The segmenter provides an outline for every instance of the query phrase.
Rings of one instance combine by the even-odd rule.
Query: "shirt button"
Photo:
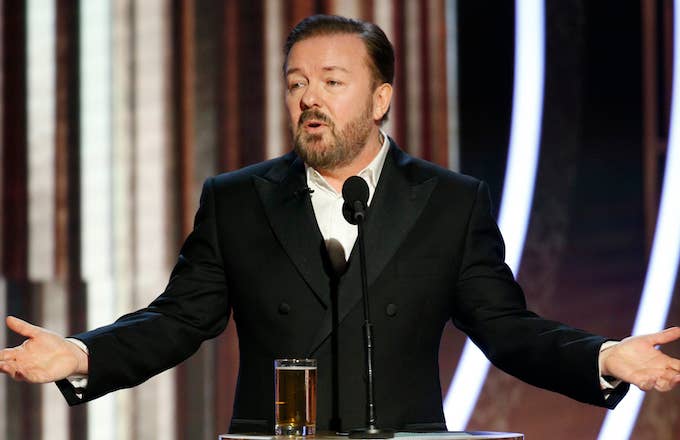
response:
[[[288,303],[283,302],[279,304],[278,308],[278,312],[283,315],[285,315],[289,314],[291,308]]]
[[[397,305],[392,303],[391,303],[386,306],[386,312],[387,316],[394,317],[397,313]]]

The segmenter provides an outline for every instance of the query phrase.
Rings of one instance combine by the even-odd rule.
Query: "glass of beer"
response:
[[[278,359],[274,361],[275,375],[275,435],[303,436],[315,434],[316,426],[317,363],[315,359]]]

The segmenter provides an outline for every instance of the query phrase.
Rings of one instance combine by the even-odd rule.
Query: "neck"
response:
[[[317,171],[336,191],[341,192],[343,184],[347,178],[356,175],[370,164],[377,155],[382,146],[383,140],[382,134],[376,127],[376,132],[370,135],[366,144],[361,151],[348,165],[329,169],[317,169]]]

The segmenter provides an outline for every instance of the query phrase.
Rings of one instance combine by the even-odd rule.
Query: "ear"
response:
[[[373,93],[373,119],[378,122],[384,115],[388,110],[391,102],[393,87],[388,83],[383,83],[375,89]]]

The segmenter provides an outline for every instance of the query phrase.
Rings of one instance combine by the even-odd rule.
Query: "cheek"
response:
[[[297,107],[289,105],[287,105],[286,108],[287,114],[290,124],[294,127],[296,127],[300,116],[301,112]]]

